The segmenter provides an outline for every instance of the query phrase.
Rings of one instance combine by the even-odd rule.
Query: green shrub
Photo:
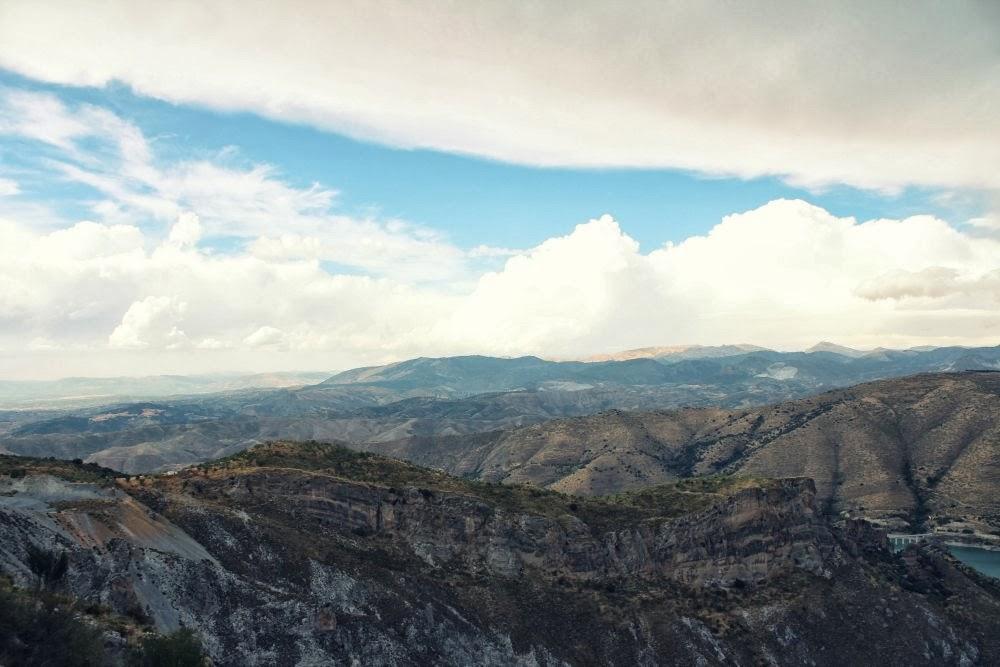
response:
[[[7,588],[0,588],[0,665],[57,665],[71,667],[90,667],[104,664],[104,652],[101,632],[78,619],[71,611],[57,605],[50,595],[33,595]]]
[[[142,643],[141,659],[138,663],[144,667],[201,667],[204,663],[204,655],[200,641],[192,629],[182,628],[174,632],[166,635],[156,635],[146,638]]]

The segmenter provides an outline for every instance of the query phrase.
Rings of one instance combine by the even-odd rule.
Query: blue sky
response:
[[[839,216],[852,216],[862,220],[931,213],[959,223],[982,212],[973,205],[943,205],[936,200],[940,190],[910,187],[893,194],[838,185],[809,189],[792,187],[777,177],[739,178],[713,176],[675,169],[534,167],[424,149],[401,149],[303,125],[271,120],[249,112],[219,112],[197,105],[172,104],[134,94],[128,86],[114,83],[97,89],[46,84],[0,70],[0,85],[26,90],[52,92],[70,104],[87,103],[106,108],[141,127],[163,158],[188,159],[233,147],[232,162],[273,164],[283,179],[302,188],[315,182],[338,191],[336,210],[349,215],[402,219],[445,232],[454,243],[464,247],[483,245],[527,249],[550,237],[565,234],[579,223],[610,212],[646,252],[667,243],[706,233],[727,214],[749,210],[778,198],[803,198]],[[53,176],[22,183],[23,197],[45,201],[69,217],[87,218],[89,212],[80,204],[94,198],[91,189]],[[39,147],[16,137],[0,137],[0,168],[10,170],[33,158]]]
[[[1000,11],[994,3],[765,4],[750,14],[712,3],[581,3],[570,17],[561,3],[391,3],[269,3],[250,13],[237,4],[106,2],[0,4],[0,377],[341,369],[414,357],[477,353],[572,358],[649,345],[752,343],[780,349],[804,349],[823,339],[861,348],[924,345],[995,345],[1000,339],[1000,57],[996,49]]]

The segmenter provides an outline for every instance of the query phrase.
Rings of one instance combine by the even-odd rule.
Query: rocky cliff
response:
[[[878,532],[862,523],[831,524],[816,508],[814,484],[802,478],[776,481],[721,477],[692,480],[606,498],[578,498],[538,489],[475,482],[330,445],[277,443],[175,475],[125,479],[93,466],[0,457],[0,568],[22,585],[31,585],[28,545],[69,556],[64,590],[82,600],[98,602],[167,631],[184,625],[196,629],[219,664],[627,664],[988,664],[1000,658],[1000,589],[940,553],[927,549],[896,558]]]

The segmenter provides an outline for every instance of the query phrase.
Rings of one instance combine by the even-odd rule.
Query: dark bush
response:
[[[30,596],[7,589],[0,591],[0,665],[57,665],[71,667],[90,667],[104,664],[103,642],[100,632],[76,618],[69,610],[59,607],[46,596]]]
[[[182,628],[174,632],[166,635],[156,635],[149,637],[142,642],[141,658],[138,664],[144,667],[201,667],[204,663],[204,655],[200,641],[195,633],[190,628]]]
[[[38,577],[39,586],[52,591],[64,578],[68,569],[68,554],[64,551],[57,554],[29,543],[27,550],[27,563],[32,572]]]

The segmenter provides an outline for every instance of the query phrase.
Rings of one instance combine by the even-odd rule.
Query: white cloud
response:
[[[221,350],[231,348],[232,344],[220,340],[215,338],[207,337],[199,341],[195,344],[195,348],[205,350]]]
[[[974,218],[969,220],[968,224],[976,228],[991,231],[1000,231],[1000,214],[993,214]]]
[[[243,341],[246,345],[252,348],[279,346],[286,344],[287,340],[286,334],[281,330],[277,328],[269,326],[262,326],[246,337]]]
[[[247,8],[243,3],[140,3],[120,1],[97,5],[69,1],[5,3],[0,11],[0,65],[30,77],[58,83],[101,86],[119,80],[143,94],[175,102],[248,110],[282,120],[302,122],[400,145],[429,147],[531,164],[665,166],[744,176],[776,174],[811,187],[836,182],[889,190],[907,185],[997,188],[1000,184],[1000,82],[996,44],[1000,7],[995,3],[871,2],[807,3],[578,3],[570,13],[562,2],[514,3],[400,3],[389,0],[364,3],[281,2]],[[54,122],[40,126],[52,143],[65,146],[81,130],[79,123],[53,112]]]
[[[469,250],[468,255],[474,258],[489,258],[508,257],[524,253],[521,250],[503,247],[490,246],[481,244]]]
[[[547,241],[527,254],[510,259],[502,271],[485,275],[449,320],[440,323],[434,334],[462,349],[514,353],[528,351],[556,356],[665,343],[732,343],[736,338],[770,346],[799,348],[825,336],[863,345],[963,342],[995,345],[1000,339],[1000,280],[1000,242],[963,234],[935,217],[919,216],[903,220],[876,220],[860,223],[851,218],[839,218],[801,201],[778,200],[746,213],[729,216],[707,234],[644,255],[609,216],[578,226],[571,235]],[[946,279],[961,286],[929,285]],[[946,325],[946,312],[956,318]],[[899,276],[916,276],[909,283]]]
[[[84,121],[66,113],[63,103],[54,95],[32,93],[13,89],[0,88],[0,132],[24,136],[66,149],[71,149],[75,139],[90,133],[90,129]]]
[[[457,281],[469,278],[469,260],[476,260],[435,231],[398,220],[360,219],[333,213],[337,192],[316,184],[297,188],[281,180],[270,165],[235,166],[206,160],[162,163],[138,128],[107,110],[87,104],[70,108],[53,95],[0,88],[0,132],[43,142],[50,150],[44,157],[44,168],[55,169],[63,178],[90,186],[107,198],[91,207],[104,221],[164,229],[164,234],[176,248],[194,245],[204,236],[239,237],[252,246],[255,254],[269,261],[321,260],[411,281]],[[225,159],[232,151],[223,151],[219,159]]]
[[[161,296],[148,296],[143,299],[133,302],[123,316],[121,322],[109,336],[108,343],[111,348],[144,348],[155,344],[169,349],[183,344],[186,340],[186,336],[177,326],[183,318],[187,304],[175,297]]]
[[[12,196],[17,194],[20,192],[20,188],[17,182],[10,179],[0,178],[0,197]]]
[[[38,354],[61,361],[57,373],[135,373],[136,354],[142,355],[144,373],[222,369],[336,368],[416,356],[470,353],[569,356],[652,344],[748,342],[797,349],[829,337],[858,346],[937,344],[995,344],[1000,341],[1000,240],[964,232],[930,216],[860,222],[839,217],[801,201],[777,200],[757,209],[726,217],[707,234],[644,253],[610,216],[600,217],[507,260],[501,269],[484,274],[464,290],[384,278],[326,273],[316,260],[270,259],[253,253],[215,254],[198,246],[156,241],[136,227],[85,222],[63,231],[39,232],[10,221],[0,222],[0,348],[0,375]],[[189,230],[178,235],[189,241],[197,236]]]
[[[924,297],[939,298],[955,292],[959,287],[960,272],[953,268],[934,266],[915,271],[897,270],[883,274],[858,286],[854,293],[864,298],[872,300],[894,299],[898,300],[913,297]]]
[[[177,222],[171,227],[168,239],[169,243],[180,248],[195,246],[201,237],[201,225],[198,216],[189,212],[185,212],[180,215]]]

